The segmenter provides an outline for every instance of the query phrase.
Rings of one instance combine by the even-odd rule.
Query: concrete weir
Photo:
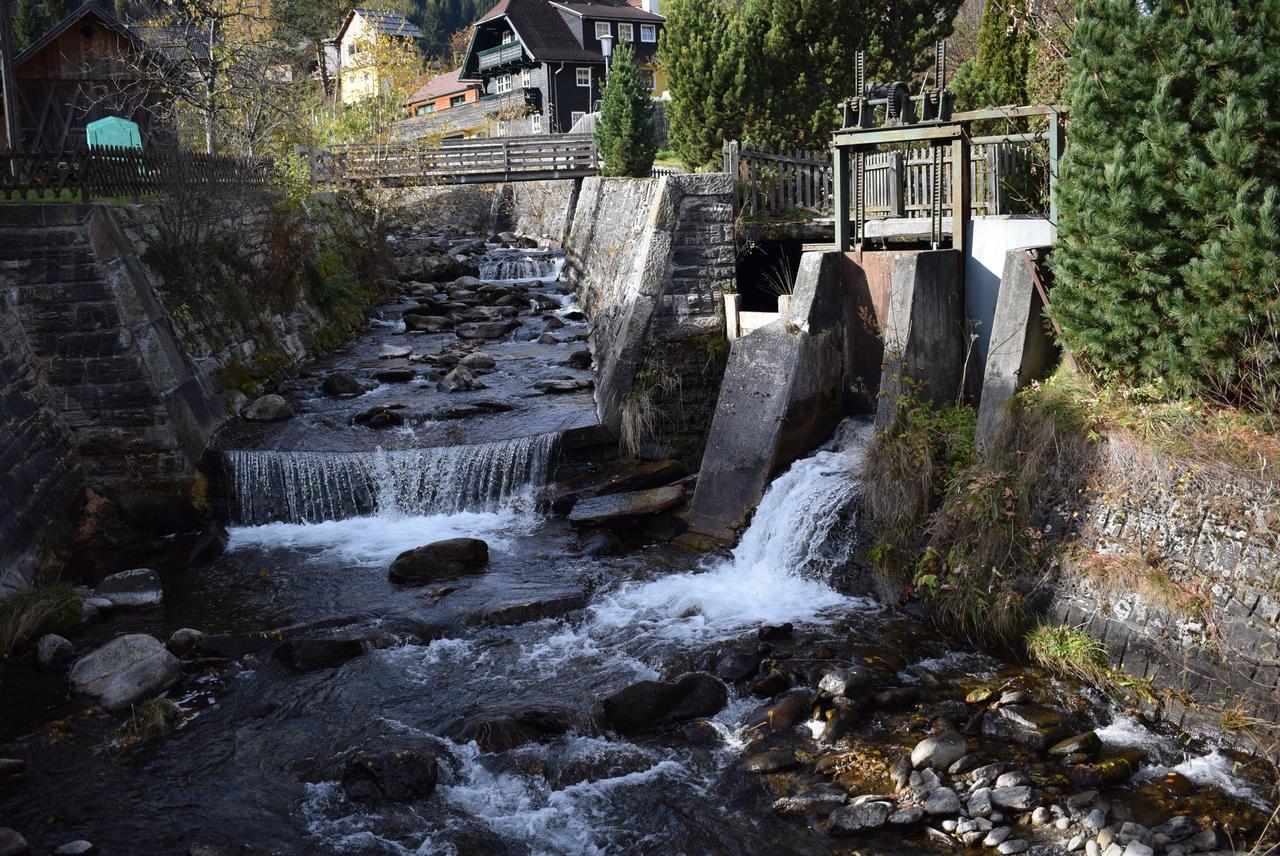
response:
[[[960,253],[950,250],[857,253],[813,252],[803,255],[788,315],[733,342],[689,518],[691,531],[718,541],[732,541],[776,474],[827,438],[846,413],[878,407],[877,423],[893,419],[885,392],[912,387],[920,397],[939,403],[955,399],[960,392],[964,357],[964,309]]]

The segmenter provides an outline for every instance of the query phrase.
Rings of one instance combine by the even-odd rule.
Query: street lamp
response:
[[[613,37],[611,33],[607,33],[598,37],[601,44],[601,50],[605,60],[606,73],[608,70],[612,51]]]

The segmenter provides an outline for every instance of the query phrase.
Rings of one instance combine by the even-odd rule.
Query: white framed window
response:
[[[536,134],[542,132],[542,118],[541,114],[535,114],[530,117],[530,132]]]
[[[603,36],[611,35],[610,24],[605,21],[598,21],[594,23],[595,36],[598,40]]]
[[[511,75],[500,75],[496,80],[495,90],[497,94],[506,94],[511,92],[513,87]]]
[[[571,111],[571,127],[577,123],[585,114],[583,111]]]
[[[526,88],[530,86],[531,80],[531,69],[525,69],[521,70],[521,86]]]
[[[507,44],[515,42],[515,35],[513,31],[509,30],[503,33],[502,38],[502,44]]]
[[[640,24],[640,38],[641,42],[650,43],[655,43],[657,39],[656,30],[656,25],[648,24]]]
[[[630,42],[634,40],[634,34],[633,25],[629,23],[618,23],[618,38],[619,42]]]
[[[591,69],[588,67],[577,67],[575,71],[576,85],[582,87],[590,87],[592,82],[591,79]]]

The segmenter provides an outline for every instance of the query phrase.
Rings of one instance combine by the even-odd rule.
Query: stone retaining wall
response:
[[[1136,677],[1152,679],[1158,687],[1175,691],[1169,700],[1169,714],[1183,725],[1217,727],[1221,708],[1237,707],[1270,723],[1280,722],[1280,498],[1276,485],[1240,477],[1224,470],[1160,456],[1125,438],[1111,437],[1104,446],[1108,457],[1096,481],[1109,487],[1081,511],[1083,549],[1068,561],[1046,608],[1059,621],[1082,628],[1106,644],[1114,662]],[[1116,568],[1138,569],[1117,574]]]

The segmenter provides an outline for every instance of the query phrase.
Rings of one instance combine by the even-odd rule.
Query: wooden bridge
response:
[[[600,162],[594,139],[591,135],[539,135],[430,142],[417,141],[362,144],[339,147],[331,151],[308,149],[299,150],[309,158],[313,184],[353,183],[370,182],[388,186],[453,185],[580,178],[598,174]]]

